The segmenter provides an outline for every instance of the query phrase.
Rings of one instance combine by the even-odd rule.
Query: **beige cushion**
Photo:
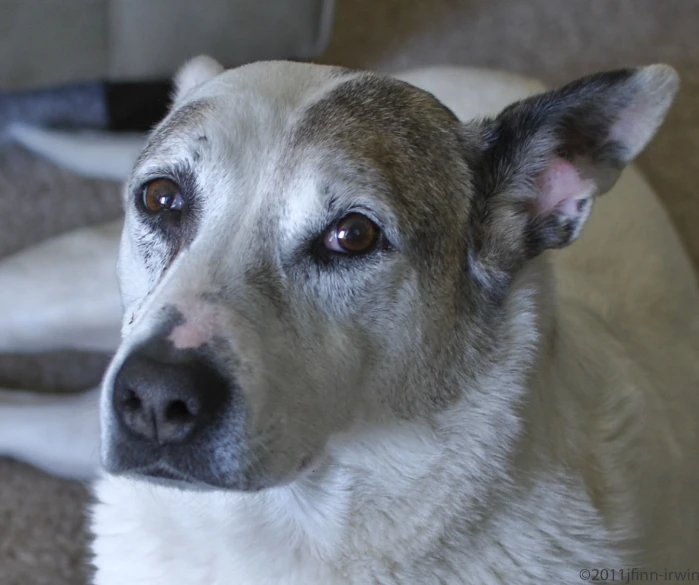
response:
[[[205,52],[229,67],[260,59],[280,58],[309,59],[319,54],[327,43],[334,0],[0,0],[0,89],[8,90],[100,78],[124,80],[167,78],[188,58]]]

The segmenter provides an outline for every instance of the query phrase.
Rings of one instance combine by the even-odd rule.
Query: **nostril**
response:
[[[170,422],[185,423],[193,421],[195,417],[195,415],[184,400],[174,400],[168,404],[165,410],[164,417],[166,421]]]
[[[194,437],[196,432],[207,430],[218,422],[220,413],[228,402],[229,382],[207,360],[195,354],[185,353],[167,357],[174,361],[162,361],[149,356],[141,349],[128,356],[115,376],[111,398],[113,411],[125,438],[137,437],[158,445],[181,443]]]
[[[142,401],[136,393],[135,391],[129,388],[126,391],[121,401],[123,407],[126,410],[133,412],[140,410],[142,407]]]

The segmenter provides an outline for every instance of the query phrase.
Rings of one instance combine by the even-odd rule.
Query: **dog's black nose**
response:
[[[129,432],[149,442],[161,445],[184,442],[199,430],[204,429],[214,422],[224,406],[229,394],[228,383],[205,358],[185,354],[176,359],[171,356],[154,356],[145,349],[134,351],[126,360],[116,375],[112,397],[114,410],[121,425]]]

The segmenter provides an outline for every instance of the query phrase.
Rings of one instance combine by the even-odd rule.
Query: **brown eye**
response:
[[[324,235],[324,244],[327,249],[334,252],[352,255],[365,254],[373,250],[378,240],[379,232],[379,228],[368,218],[358,213],[351,213],[343,218],[332,228]]]
[[[151,212],[156,213],[167,211],[182,211],[184,204],[184,200],[180,192],[179,185],[168,179],[156,179],[146,184],[143,189],[143,203],[146,209]]]

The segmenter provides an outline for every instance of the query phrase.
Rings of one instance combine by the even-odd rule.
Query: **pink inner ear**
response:
[[[559,157],[555,157],[540,178],[540,184],[541,192],[537,201],[537,210],[539,214],[548,214],[555,210],[571,216],[578,213],[578,200],[588,197],[591,193],[593,181],[582,179],[574,165]]]

